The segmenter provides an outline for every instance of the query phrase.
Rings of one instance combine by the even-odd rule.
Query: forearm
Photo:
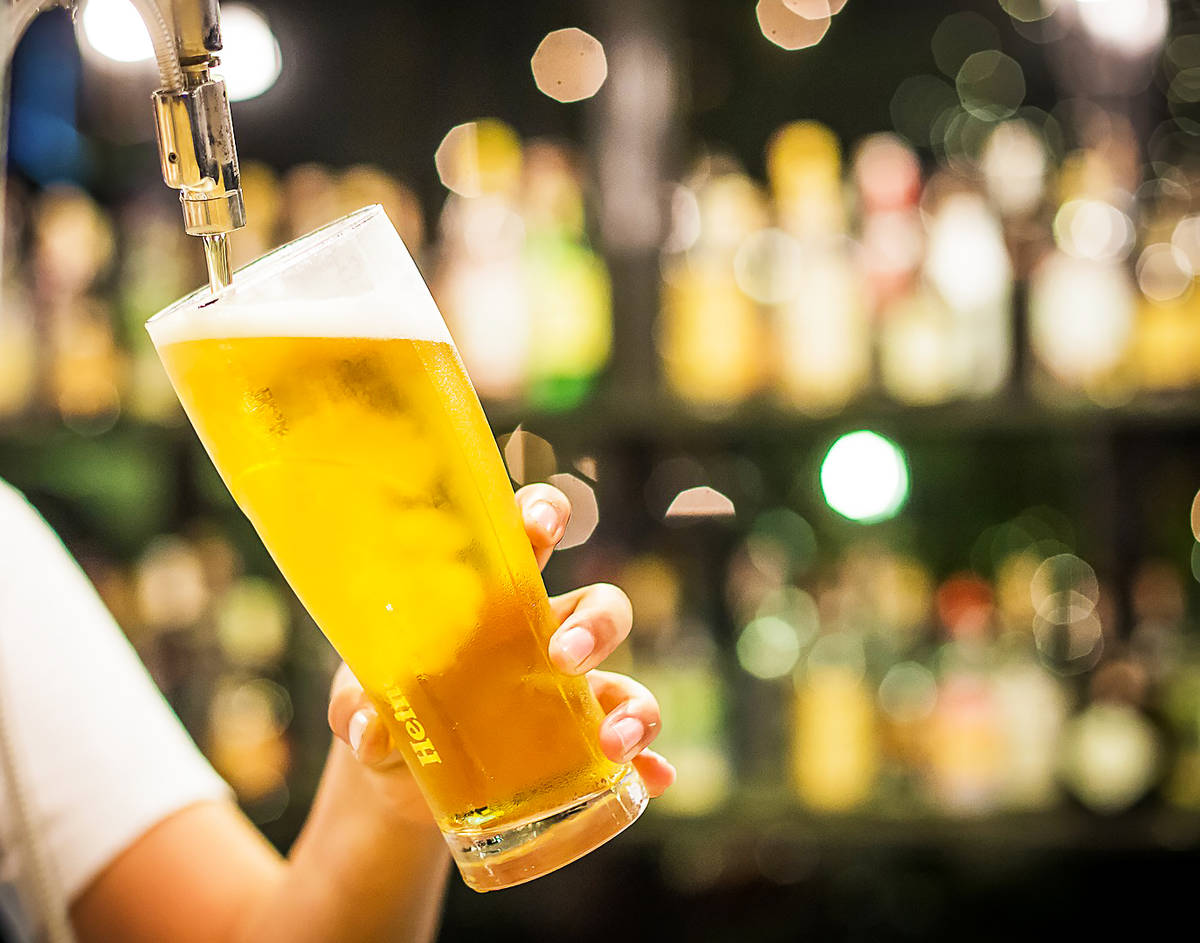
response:
[[[256,902],[235,937],[236,943],[361,941],[428,941],[435,937],[449,868],[449,852],[408,775],[383,775],[364,769],[342,743],[334,742],[310,816],[291,853],[288,865],[281,869],[273,887]]]

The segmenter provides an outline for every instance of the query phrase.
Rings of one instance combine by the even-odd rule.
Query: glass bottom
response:
[[[611,787],[538,819],[500,828],[461,830],[444,835],[464,882],[475,891],[484,892],[511,887],[537,878],[575,861],[615,836],[635,821],[646,807],[649,795],[638,774],[631,767],[626,775]]]

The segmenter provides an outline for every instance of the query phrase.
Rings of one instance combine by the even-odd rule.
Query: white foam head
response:
[[[214,297],[205,287],[150,318],[146,326],[157,347],[188,340],[246,337],[323,337],[398,338],[450,342],[448,331],[428,289],[405,246],[381,208],[373,205],[309,234],[245,266],[235,274],[232,285]]]

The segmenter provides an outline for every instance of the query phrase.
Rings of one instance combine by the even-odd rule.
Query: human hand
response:
[[[613,761],[633,763],[652,797],[658,796],[675,781],[675,770],[665,758],[647,748],[661,728],[658,704],[649,690],[629,677],[595,669],[629,634],[632,624],[632,608],[626,594],[611,584],[594,584],[550,599],[559,627],[548,644],[551,662],[565,674],[585,674],[606,716],[598,732],[601,750]],[[344,663],[334,676],[329,707],[329,724],[336,737],[348,746],[361,765],[383,776],[402,802],[418,798],[401,756],[373,705]],[[540,569],[544,566],[564,532],[571,508],[565,494],[549,485],[537,484],[524,487],[515,496]]]

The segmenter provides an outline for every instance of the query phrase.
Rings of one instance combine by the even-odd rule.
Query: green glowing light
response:
[[[873,523],[893,517],[908,499],[910,482],[906,457],[898,445],[883,436],[869,430],[860,430],[843,435],[833,443],[823,460],[820,471],[821,488],[827,503],[835,511],[848,519],[862,523]]]

